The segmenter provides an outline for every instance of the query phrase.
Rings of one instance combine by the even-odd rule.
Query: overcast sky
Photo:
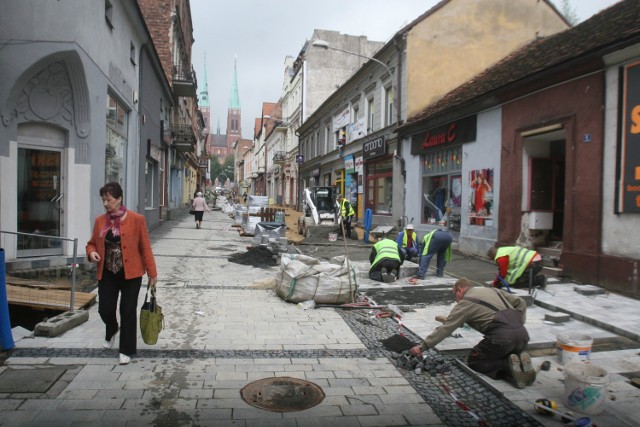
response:
[[[365,35],[371,40],[386,42],[401,28],[438,3],[438,0],[227,0],[190,0],[195,42],[192,51],[192,62],[197,75],[199,92],[203,87],[203,71],[205,52],[209,99],[211,107],[211,131],[215,134],[219,122],[221,134],[226,134],[226,121],[235,59],[237,56],[237,69],[239,93],[242,116],[242,138],[253,139],[254,120],[260,116],[263,102],[277,102],[282,93],[285,56],[297,56],[306,40],[311,37],[314,29],[333,30],[352,35]],[[569,0],[581,22],[601,10],[617,2],[617,0]],[[560,8],[562,0],[551,0]]]

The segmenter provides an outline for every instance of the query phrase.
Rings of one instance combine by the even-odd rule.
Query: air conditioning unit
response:
[[[529,229],[534,230],[549,230],[553,229],[553,212],[548,212],[532,211],[529,215]]]

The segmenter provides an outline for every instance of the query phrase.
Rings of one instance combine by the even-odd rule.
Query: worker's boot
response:
[[[390,272],[392,273],[389,273],[390,283],[395,281],[397,278],[398,273],[395,269]]]
[[[511,354],[507,359],[508,367],[508,371],[512,380],[514,384],[517,388],[522,389],[526,387],[527,383],[527,379],[524,372],[523,373],[520,357],[516,354]]]
[[[528,386],[534,384],[536,377],[536,372],[532,365],[531,358],[529,354],[524,352],[519,355],[521,363],[526,385]]]
[[[381,274],[383,281],[383,282],[388,283],[390,282],[388,273],[386,268],[382,268],[381,270]]]

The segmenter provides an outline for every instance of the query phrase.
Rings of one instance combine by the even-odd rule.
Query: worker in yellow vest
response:
[[[495,262],[498,266],[499,270],[498,277],[493,281],[493,286],[501,289],[505,281],[509,286],[516,287],[529,287],[529,282],[530,270],[532,270],[533,280],[532,287],[546,288],[546,277],[540,273],[543,267],[542,256],[535,251],[524,247],[514,246],[506,246],[498,248],[491,247],[487,254],[488,258]]]
[[[437,254],[436,275],[438,277],[442,277],[444,272],[444,268],[447,262],[451,260],[451,253],[452,255],[451,244],[453,239],[450,233],[441,229],[436,229],[424,235],[422,245],[421,243],[422,252],[419,263],[419,268],[416,277],[419,279],[424,279],[432,257]]]
[[[336,200],[338,204],[339,208],[339,212],[343,225],[341,228],[341,233],[343,229],[346,237],[351,238],[351,222],[355,212],[350,202],[343,197],[342,194],[337,194]]]
[[[391,283],[395,281],[399,274],[400,265],[404,262],[404,256],[400,249],[394,240],[384,238],[376,243],[373,247],[369,258],[371,265],[369,272],[369,276],[372,280],[381,281],[387,283]]]
[[[404,231],[399,232],[396,238],[396,242],[401,250],[402,250],[406,261],[410,261],[414,257],[420,257],[420,246],[418,240],[417,235],[414,230],[414,224],[407,224]]]

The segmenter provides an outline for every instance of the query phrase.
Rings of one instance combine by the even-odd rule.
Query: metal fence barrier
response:
[[[11,243],[13,254],[17,253],[18,241],[21,238],[30,242],[30,249],[37,253],[38,249],[42,250],[53,247],[60,247],[64,241],[73,242],[73,256],[70,268],[71,272],[71,283],[69,307],[69,311],[74,311],[75,302],[76,280],[76,270],[78,266],[77,261],[78,238],[68,238],[38,234],[4,231],[0,230],[0,248],[7,248]],[[58,256],[43,253],[39,256],[47,257]],[[36,256],[35,254],[30,257]]]

